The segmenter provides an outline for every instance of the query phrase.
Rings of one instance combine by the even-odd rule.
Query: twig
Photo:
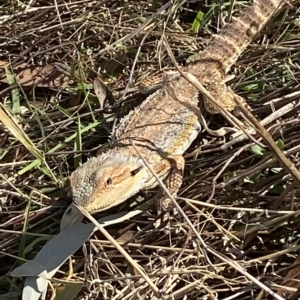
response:
[[[131,257],[115,239],[106,231],[104,227],[99,224],[96,219],[89,214],[84,208],[75,204],[74,205],[75,207],[82,212],[82,214],[88,218],[99,230],[115,247],[127,260],[132,266],[144,279],[155,293],[157,297],[161,296],[157,287],[151,280],[148,276],[142,269]]]
[[[234,99],[237,104],[244,115],[259,133],[269,146],[271,151],[272,151],[286,171],[286,172],[291,174],[296,181],[300,184],[300,172],[296,169],[294,165],[283,153],[278,147],[274,141],[272,137],[266,129],[262,126],[248,109],[244,107],[243,103],[237,98],[239,97],[234,97]]]

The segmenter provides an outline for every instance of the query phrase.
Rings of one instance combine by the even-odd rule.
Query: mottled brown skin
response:
[[[157,186],[157,181],[142,160],[133,145],[133,142],[141,155],[164,182],[172,194],[176,194],[181,185],[184,166],[183,154],[196,137],[200,129],[196,114],[182,103],[198,104],[198,90],[183,77],[179,76],[165,85],[171,86],[176,93],[177,100],[172,98],[163,88],[148,97],[141,106],[133,111],[120,122],[110,150],[90,160],[78,168],[71,176],[71,184],[74,203],[84,207],[87,211],[91,213],[107,209],[121,203],[140,190]],[[183,71],[192,73],[222,107],[228,110],[234,109],[235,105],[234,99],[235,94],[225,86],[225,74],[254,37],[284,1],[267,0],[255,1],[252,5],[245,9],[241,16],[225,26],[218,35],[214,36],[206,47]],[[218,109],[208,99],[204,99],[206,109],[211,113],[218,113]],[[162,198],[162,208],[168,205],[166,198],[160,190],[157,195]]]
[[[141,155],[150,165],[158,176],[167,183],[171,193],[175,195],[181,185],[184,162],[182,155],[199,133],[200,125],[195,114],[189,109],[170,97],[163,91],[158,91],[146,99],[138,109],[132,112],[121,121],[110,150],[96,158],[90,160],[78,168],[71,176],[71,184],[74,202],[83,206],[90,212],[99,211],[116,205],[129,198],[128,194],[132,195],[143,189],[151,188],[157,185],[156,180],[140,158],[135,148],[136,147]],[[197,105],[198,99],[196,89],[183,78],[178,78],[174,86],[182,86],[180,94],[186,95],[191,91],[196,96],[188,98]],[[108,173],[112,183],[107,185]],[[125,189],[129,194],[123,193]]]

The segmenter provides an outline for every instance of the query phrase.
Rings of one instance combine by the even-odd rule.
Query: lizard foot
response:
[[[174,206],[173,200],[166,196],[166,197],[161,198],[156,200],[156,207],[159,215],[161,213],[170,211]],[[176,196],[175,194],[174,196]]]
[[[167,176],[164,180],[164,184],[173,198],[176,197],[178,191],[182,183],[183,178],[184,162],[184,158],[178,154],[168,158],[170,162],[171,167]],[[170,218],[170,213],[172,209],[176,213],[174,209],[174,200],[169,197],[164,189],[161,186],[154,198],[158,214],[166,213],[161,221],[165,222],[166,220]],[[158,227],[161,223],[157,224],[157,221],[154,227]]]
[[[170,224],[170,220],[172,217],[172,216],[177,214],[177,211],[175,206],[173,200],[166,196],[166,197],[161,198],[156,201],[157,214],[162,216],[160,218],[156,220],[155,225],[154,223],[155,228],[161,227],[162,225],[167,223]],[[171,226],[166,226],[169,227]]]

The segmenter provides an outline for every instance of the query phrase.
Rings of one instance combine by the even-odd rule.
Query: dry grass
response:
[[[22,259],[32,259],[50,237],[58,233],[61,216],[71,199],[67,199],[68,176],[82,162],[95,153],[99,145],[106,144],[114,123],[107,117],[114,112],[119,118],[144,99],[137,91],[136,85],[140,79],[164,67],[172,64],[161,41],[161,35],[166,37],[178,62],[184,64],[188,57],[202,48],[228,11],[228,4],[214,6],[188,1],[174,9],[169,8],[153,18],[152,14],[160,7],[158,1],[136,1],[76,1],[67,3],[57,0],[50,4],[46,1],[24,2],[7,1],[0,9],[0,61],[11,63],[5,72],[0,73],[0,93],[2,97],[2,121],[11,114],[16,123],[0,127],[0,193],[2,206],[0,232],[0,293],[19,292],[23,282],[9,278],[9,272],[17,266]],[[229,135],[224,138],[214,138],[203,132],[186,154],[185,180],[180,192],[180,196],[194,201],[179,201],[184,212],[203,239],[199,241],[190,225],[178,216],[171,220],[169,227],[154,229],[155,208],[146,216],[135,218],[107,229],[111,233],[144,270],[166,299],[272,299],[246,275],[251,275],[276,293],[283,289],[282,283],[299,252],[298,242],[300,226],[298,215],[299,189],[268,148],[253,147],[253,142],[245,140],[222,149],[231,140]],[[257,119],[262,120],[292,102],[296,107],[266,126],[274,140],[292,162],[299,168],[300,123],[299,118],[299,22],[298,1],[293,1],[294,7],[289,10],[282,10],[245,52],[231,71],[235,78],[228,83],[237,93],[247,99]],[[127,262],[102,235],[95,234],[90,240],[85,251],[79,250],[73,257],[73,274],[68,280],[86,283],[76,299],[154,299],[154,293]],[[103,111],[92,88],[93,79],[98,76],[106,83],[117,100]],[[55,81],[39,77],[41,84],[31,85],[30,80],[37,72],[37,67],[46,65],[59,70],[58,80],[66,73],[72,81]],[[200,10],[206,13],[203,25],[198,34],[190,33],[191,24]],[[26,71],[27,84],[14,80],[13,74],[21,64]],[[227,125],[222,116],[208,116],[211,129]],[[298,299],[297,284],[293,284],[289,296]],[[110,214],[120,209],[129,209],[127,204],[102,214]],[[69,274],[60,272],[54,278],[66,279]],[[67,272],[70,267],[66,264],[60,269]],[[143,197],[152,197],[148,191]],[[264,142],[257,134],[256,139]],[[244,273],[236,272],[239,267]]]

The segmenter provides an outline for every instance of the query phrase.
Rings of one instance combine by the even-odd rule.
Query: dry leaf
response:
[[[102,109],[104,108],[105,100],[107,96],[107,88],[105,84],[99,78],[95,78],[93,82],[94,90],[97,97],[99,101],[100,107]]]
[[[300,256],[299,254],[294,263],[294,265],[298,265],[297,266],[289,271],[286,276],[282,283],[283,286],[289,287],[293,288],[298,289],[299,285],[300,273]],[[288,292],[280,290],[282,291],[278,291],[278,295],[285,297],[287,296],[287,293]]]
[[[93,84],[95,93],[99,101],[100,107],[101,109],[109,107],[108,106],[108,102],[110,106],[114,104],[115,103],[115,99],[112,93],[107,86],[101,79],[97,78],[95,78]]]
[[[12,69],[16,79],[20,85],[25,86],[36,86],[41,87],[56,88],[67,87],[70,85],[69,82],[70,80],[68,76],[64,74],[52,65],[40,66],[29,66],[25,63],[24,63]],[[0,82],[8,84],[8,81],[6,75],[5,68],[9,68],[9,63],[0,60]]]
[[[117,240],[117,242],[119,242],[121,244],[129,242],[131,240],[135,233],[134,231],[129,230],[127,231],[115,240]]]

